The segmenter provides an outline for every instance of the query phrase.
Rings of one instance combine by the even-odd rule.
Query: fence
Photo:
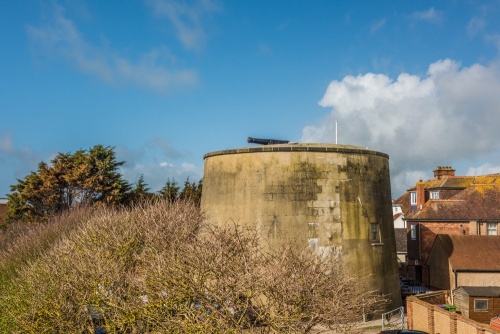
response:
[[[386,327],[393,329],[395,328],[399,329],[404,329],[404,306],[399,308],[382,314],[382,330],[386,329]]]

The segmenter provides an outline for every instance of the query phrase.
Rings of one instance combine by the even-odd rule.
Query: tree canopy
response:
[[[58,153],[50,164],[43,162],[39,163],[37,171],[31,173],[23,179],[18,179],[16,184],[11,186],[12,193],[8,195],[8,209],[6,215],[6,222],[21,221],[37,222],[64,211],[83,206],[110,205],[127,205],[141,201],[160,197],[172,200],[189,198],[199,204],[201,197],[201,180],[198,184],[190,182],[187,178],[182,191],[174,180],[168,180],[166,186],[156,194],[151,192],[142,175],[133,188],[119,173],[119,167],[123,165],[125,161],[117,161],[113,147],[97,145],[87,150],[79,150],[74,153]]]

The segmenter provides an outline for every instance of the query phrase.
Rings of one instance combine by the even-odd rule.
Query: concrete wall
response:
[[[368,290],[376,290],[393,296],[393,302],[388,308],[393,309],[401,305],[394,235],[388,159],[385,154],[353,146],[312,144],[290,144],[253,147],[208,153],[205,157],[202,204],[209,220],[221,224],[232,222],[249,225],[259,230],[263,239],[271,242],[285,238],[297,239],[300,247],[310,245],[318,249],[341,254],[354,272],[369,276]],[[374,223],[378,224],[377,240],[372,240],[372,227]]]

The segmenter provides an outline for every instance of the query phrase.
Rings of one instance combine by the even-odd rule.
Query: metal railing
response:
[[[382,329],[383,331],[386,327],[392,329],[404,329],[404,307],[401,307],[382,314]]]

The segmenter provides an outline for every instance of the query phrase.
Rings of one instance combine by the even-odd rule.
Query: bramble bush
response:
[[[240,333],[244,330],[249,333],[307,333],[320,328],[352,333],[356,322],[360,320],[363,307],[374,309],[382,305],[383,299],[376,294],[364,293],[358,288],[362,281],[344,270],[340,258],[332,256],[319,256],[308,249],[299,249],[285,242],[271,249],[264,246],[256,233],[234,224],[227,224],[223,227],[205,224],[202,212],[193,201],[156,201],[142,202],[127,208],[100,208],[76,210],[51,220],[44,225],[28,226],[25,231],[2,237],[0,251],[0,271],[4,271],[0,294],[0,332],[21,333],[94,333],[94,324],[91,319],[89,309],[103,316],[106,333]]]

